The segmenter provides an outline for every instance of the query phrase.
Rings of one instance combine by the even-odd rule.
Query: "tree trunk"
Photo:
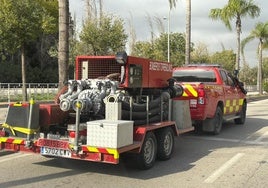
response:
[[[259,47],[259,59],[258,70],[257,83],[259,94],[261,95],[263,94],[262,87],[262,43],[260,40]]]
[[[58,55],[58,59],[59,79],[59,85],[58,89],[60,90],[68,80],[68,68],[69,48],[69,4],[69,0],[59,0],[59,40]]]
[[[235,69],[239,71],[240,69],[240,58],[241,46],[240,42],[241,30],[241,22],[240,18],[237,18],[236,24],[237,38],[237,47],[236,62]]]
[[[26,80],[26,72],[25,57],[25,50],[24,45],[22,45],[21,50],[21,63],[22,79],[22,97],[24,102],[27,101],[27,95]]]
[[[191,36],[191,0],[186,0],[186,38],[185,55],[185,64],[190,64],[190,52]]]

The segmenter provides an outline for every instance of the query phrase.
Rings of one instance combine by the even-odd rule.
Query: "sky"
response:
[[[223,8],[228,2],[228,0],[191,0],[192,9],[191,22],[191,40],[194,44],[203,43],[207,45],[210,53],[213,53],[217,51],[221,51],[223,46],[227,50],[234,50],[236,53],[236,40],[235,21],[232,21],[232,31],[228,30],[220,20],[215,21],[208,17],[210,10],[214,8]],[[129,20],[132,20],[136,33],[138,41],[149,41],[151,29],[147,20],[148,14],[151,18],[155,17],[162,18],[165,25],[167,32],[168,25],[168,21],[163,18],[168,18],[169,10],[169,0],[103,0],[103,8],[105,12],[118,16],[124,20],[126,32],[128,32],[129,24]],[[186,24],[185,20],[186,16],[186,0],[178,0],[175,8],[170,11],[170,32],[175,32],[184,33]],[[241,39],[242,39],[248,36],[258,22],[264,22],[268,21],[268,11],[265,11],[264,7],[268,7],[268,1],[264,0],[254,0],[255,4],[261,8],[261,13],[259,17],[254,19],[247,17],[242,17],[242,30]],[[85,16],[85,11],[84,0],[69,0],[70,6],[70,10],[73,16],[75,15],[78,26],[82,21]],[[247,63],[252,67],[257,66],[258,59],[257,56],[257,48],[258,42],[257,39],[247,44],[245,48],[245,54]],[[263,55],[268,57],[268,53],[266,50]],[[157,31],[157,27],[153,28]]]

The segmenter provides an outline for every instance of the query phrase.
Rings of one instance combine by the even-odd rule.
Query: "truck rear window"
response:
[[[205,69],[200,70],[196,69],[198,70],[175,70],[173,73],[173,78],[174,78],[179,82],[216,82],[216,77],[214,71],[210,70],[203,70]]]

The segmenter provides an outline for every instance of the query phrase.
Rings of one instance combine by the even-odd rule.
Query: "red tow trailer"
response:
[[[6,121],[1,125],[0,138],[0,149],[7,150],[38,153],[42,155],[116,164],[119,163],[120,155],[124,153],[130,153],[137,156],[137,164],[142,169],[148,169],[154,165],[156,158],[163,160],[169,159],[172,155],[175,143],[175,138],[179,133],[193,130],[191,122],[188,102],[176,100],[183,92],[183,87],[174,84],[172,77],[172,65],[166,62],[154,61],[147,59],[129,56],[124,52],[111,56],[77,56],[76,61],[76,72],[74,80],[69,80],[67,86],[57,96],[56,102],[52,104],[38,104],[32,100],[28,103],[15,103],[9,105]]]

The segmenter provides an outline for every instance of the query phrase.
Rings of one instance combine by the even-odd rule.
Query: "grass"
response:
[[[36,94],[28,95],[28,101],[32,98],[36,101],[50,101],[54,100],[55,96],[55,94],[49,93],[45,94]],[[1,96],[0,94],[0,102],[19,102],[23,100],[23,98],[21,94],[16,94],[18,95],[10,95],[8,99],[8,96]]]

